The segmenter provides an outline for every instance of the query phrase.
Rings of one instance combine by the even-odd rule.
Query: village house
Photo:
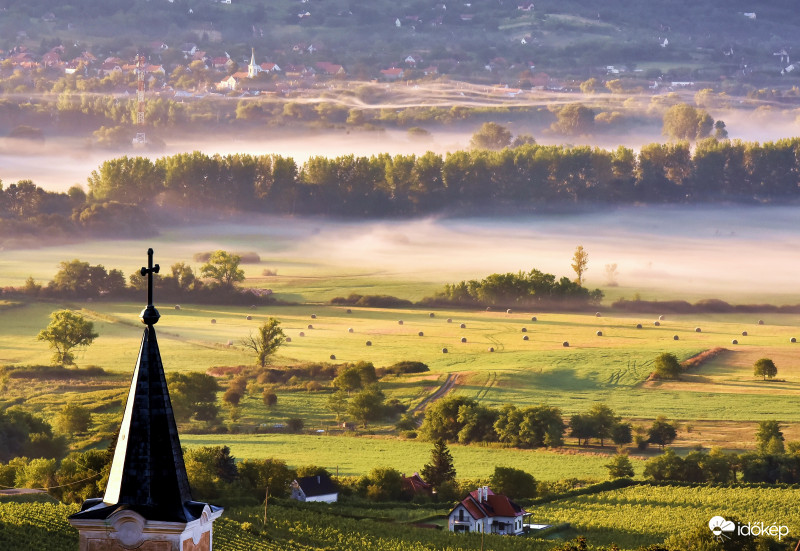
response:
[[[290,486],[291,490],[291,494],[290,498],[302,502],[317,502],[332,503],[338,501],[338,489],[335,484],[327,474],[315,475],[317,476],[301,477],[293,480]]]
[[[396,80],[402,78],[404,74],[404,69],[400,68],[393,67],[388,69],[384,69],[380,71],[383,77],[389,80]]]
[[[404,493],[412,497],[421,496],[425,496],[430,497],[433,493],[433,489],[432,485],[424,481],[416,471],[412,476],[408,477],[403,474],[401,478],[402,488]]]
[[[493,493],[487,486],[482,486],[468,494],[459,504],[454,507],[448,515],[448,529],[453,532],[465,533],[478,532],[502,535],[519,535],[523,533],[523,517],[528,513],[506,496]]]

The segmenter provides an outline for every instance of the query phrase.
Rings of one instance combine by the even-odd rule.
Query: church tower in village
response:
[[[256,77],[260,71],[260,66],[256,64],[254,49],[253,47],[251,50],[251,60],[248,66],[248,78],[252,79]]]
[[[132,379],[104,497],[85,500],[80,512],[69,517],[69,523],[80,531],[80,551],[123,551],[133,549],[140,551],[212,551],[212,522],[222,514],[223,508],[192,500],[189,484],[154,327],[161,316],[153,304],[153,274],[159,272],[159,264],[153,265],[153,249],[148,249],[148,268],[141,268],[141,274],[148,276],[148,305],[139,316],[145,327],[138,358]]]

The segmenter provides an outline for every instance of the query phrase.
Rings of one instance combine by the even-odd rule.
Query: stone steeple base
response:
[[[199,518],[187,523],[148,520],[134,511],[122,508],[105,519],[70,519],[70,523],[79,530],[79,551],[212,551],[212,522],[222,514],[222,509],[213,511],[207,504]]]

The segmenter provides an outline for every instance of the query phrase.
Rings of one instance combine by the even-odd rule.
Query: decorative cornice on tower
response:
[[[139,317],[146,325],[126,404],[104,497],[86,500],[80,511],[68,519],[81,533],[80,549],[106,549],[98,541],[115,540],[129,546],[149,540],[172,541],[174,550],[200,549],[211,550],[211,523],[222,514],[222,508],[192,500],[189,484],[154,327],[160,316],[152,303],[153,274],[159,272],[159,266],[152,263],[153,250],[148,249],[148,268],[142,268],[141,273],[148,276],[148,304]]]

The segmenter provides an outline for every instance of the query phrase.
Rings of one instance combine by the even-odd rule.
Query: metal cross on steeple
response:
[[[156,323],[160,317],[160,315],[154,306],[153,301],[153,274],[159,272],[160,268],[158,264],[153,265],[153,249],[149,248],[147,252],[148,256],[148,267],[142,267],[139,273],[143,276],[147,275],[148,279],[148,302],[147,306],[140,314],[141,321],[147,325],[152,325]]]

